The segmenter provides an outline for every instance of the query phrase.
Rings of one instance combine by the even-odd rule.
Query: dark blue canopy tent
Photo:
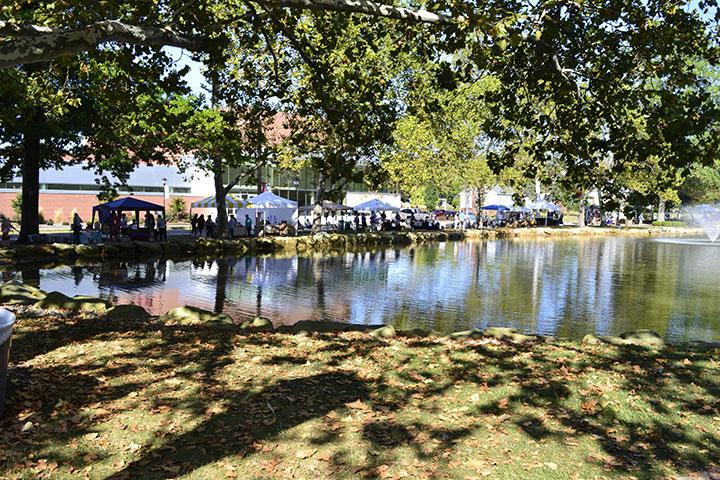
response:
[[[120,213],[126,211],[135,212],[135,224],[140,225],[140,211],[148,212],[152,211],[155,212],[159,211],[163,212],[164,217],[165,209],[163,206],[154,204],[146,201],[131,197],[126,197],[117,200],[94,206],[92,217],[92,225],[94,225],[95,214],[97,213],[101,224],[108,221],[112,212]]]
[[[499,205],[494,204],[490,205],[486,205],[481,208],[481,210],[496,211],[506,211],[510,210],[510,208],[503,205]]]

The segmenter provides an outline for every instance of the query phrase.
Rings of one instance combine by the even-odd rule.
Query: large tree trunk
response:
[[[38,129],[34,122],[29,122],[24,135],[23,144],[22,185],[22,195],[21,226],[18,243],[28,243],[30,235],[34,235],[39,233],[39,182],[40,160],[40,137],[38,134]]]
[[[218,238],[224,238],[227,232],[227,209],[225,199],[226,201],[226,190],[223,179],[222,165],[222,161],[213,159],[213,163],[215,192],[217,213],[216,220],[216,230]]]
[[[578,221],[578,226],[580,227],[584,227],[586,226],[585,217],[585,212],[586,208],[584,204],[585,203],[581,204],[579,208]]]
[[[312,212],[313,217],[312,224],[312,234],[321,233],[322,221],[323,209],[322,204],[325,198],[325,187],[326,185],[324,177],[320,175],[316,191],[316,197],[314,202],[314,206]]]
[[[657,221],[662,222],[666,221],[666,201],[661,198],[659,199],[658,208]]]

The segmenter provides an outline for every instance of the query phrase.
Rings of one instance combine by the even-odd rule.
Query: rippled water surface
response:
[[[720,246],[685,241],[615,238],[594,239],[512,240],[438,243],[416,247],[329,256],[278,258],[227,258],[209,262],[182,262],[162,261],[18,271],[17,276],[48,291],[57,290],[69,295],[97,295],[119,303],[140,304],[156,315],[183,304],[226,312],[238,320],[261,313],[277,323],[290,324],[303,319],[329,319],[364,324],[392,324],[403,327],[423,327],[445,332],[490,325],[511,326],[524,331],[579,339],[587,333],[614,334],[637,328],[651,328],[673,341],[720,339]]]

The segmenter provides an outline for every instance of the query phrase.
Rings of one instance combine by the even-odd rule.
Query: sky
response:
[[[177,69],[179,70],[187,65],[190,69],[189,73],[184,77],[191,89],[193,94],[198,95],[205,95],[207,98],[207,92],[203,90],[203,86],[207,86],[202,72],[203,66],[201,63],[192,60],[190,52],[174,47],[165,47],[164,50],[170,55],[172,59],[176,60]]]

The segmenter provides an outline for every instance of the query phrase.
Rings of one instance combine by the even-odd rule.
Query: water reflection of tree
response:
[[[217,270],[215,296],[214,312],[219,313],[223,311],[225,306],[228,279],[230,271],[230,263],[226,257],[216,259]]]

